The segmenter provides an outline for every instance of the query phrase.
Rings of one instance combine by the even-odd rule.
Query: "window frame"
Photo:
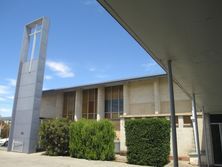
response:
[[[62,117],[65,118],[72,120],[74,120],[75,114],[75,106],[76,92],[74,91],[70,92],[64,92],[63,98],[64,96],[63,104],[63,108]],[[72,111],[71,112],[69,111],[70,107]],[[71,103],[69,102],[73,101],[73,103]]]
[[[120,115],[123,115],[123,109],[124,111],[123,104],[123,85],[115,85],[117,86],[113,86],[105,87],[105,109],[104,114],[105,112],[105,118],[107,119],[116,120],[120,119]],[[114,101],[115,100],[117,100],[117,112],[115,111],[113,111],[114,105],[113,107]],[[116,93],[112,90],[115,88],[117,88],[117,98],[113,98],[113,94]],[[122,106],[122,110],[121,112],[121,107],[119,106]],[[114,117],[115,114],[117,114],[118,115]],[[121,95],[122,92],[122,97]],[[121,103],[122,100],[122,105]],[[109,97],[110,96],[112,97]]]
[[[89,119],[97,119],[97,110],[98,92],[97,88],[92,88],[94,89],[89,89],[83,90],[83,97],[85,96],[86,96],[86,101],[84,101],[85,99],[83,98],[82,106],[83,106],[82,109],[82,118]],[[88,112],[92,109],[88,107],[90,107],[90,102],[93,102],[93,112]],[[90,95],[91,97],[90,91],[93,91],[93,100],[91,100]],[[86,111],[83,110],[85,109],[84,105],[86,105]],[[89,116],[93,115],[92,116],[92,117]]]

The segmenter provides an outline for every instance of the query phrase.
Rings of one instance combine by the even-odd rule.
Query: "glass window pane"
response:
[[[123,99],[119,99],[119,113],[121,113],[122,115],[123,111]]]
[[[89,92],[89,101],[94,101],[95,99],[95,89],[90,89]]]
[[[63,117],[68,118],[72,120],[73,120],[75,112],[75,92],[66,92],[64,93],[64,97],[63,112]]]
[[[119,86],[119,98],[122,99],[123,99],[123,86],[121,86],[123,85]]]
[[[112,88],[111,87],[107,87],[106,89],[105,87],[105,98],[106,100],[110,100],[112,97],[111,90]]]
[[[88,113],[94,113],[94,101],[89,101],[89,104]]]
[[[105,118],[110,119],[111,118],[111,114],[109,113],[105,113]]]
[[[105,100],[105,112],[111,112],[111,100]]]
[[[87,118],[87,114],[82,114],[82,118],[88,119]]]
[[[87,113],[87,110],[88,106],[87,108],[88,102],[88,92],[89,91],[85,90],[83,92],[83,100],[82,109],[82,113]]]
[[[112,99],[118,99],[119,93],[118,89],[119,91],[119,86],[115,86],[113,87],[112,88]]]
[[[84,90],[83,93],[83,101],[82,114],[82,116],[83,114],[85,118],[91,119],[95,119],[96,118],[97,104],[97,89],[90,89],[88,90]],[[88,115],[88,117],[86,116],[84,114]]]
[[[67,96],[64,95],[64,99],[63,108],[63,115],[62,113],[63,117],[66,117],[67,113]]]
[[[93,113],[89,113],[88,115],[88,119],[95,119],[95,114]]]
[[[112,119],[116,119],[119,118],[119,114],[117,113],[112,113]]]
[[[73,120],[73,115],[70,115],[69,114],[68,119]]]
[[[192,121],[190,117],[191,116],[183,116],[184,126],[192,126]]]
[[[112,102],[112,112],[118,112],[118,99],[113,99]]]

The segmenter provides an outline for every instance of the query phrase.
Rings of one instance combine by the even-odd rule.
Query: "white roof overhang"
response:
[[[212,113],[222,113],[222,0],[183,0],[185,1],[172,0],[98,0],[101,5],[113,16],[156,61],[167,71],[167,62],[170,58],[172,61],[172,65],[174,80],[190,97],[195,93],[198,107],[204,107],[205,112]]]

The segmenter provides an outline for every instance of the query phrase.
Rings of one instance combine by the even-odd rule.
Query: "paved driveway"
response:
[[[58,157],[60,156],[53,157],[49,156],[41,155],[41,153],[28,154],[9,152],[7,152],[3,150],[0,150],[0,166],[7,167],[143,167],[145,166],[131,165],[121,162],[101,161],[91,161],[82,159],[78,159],[69,157]],[[190,166],[186,163],[182,162],[181,166]],[[170,164],[166,166],[172,166],[172,164]]]

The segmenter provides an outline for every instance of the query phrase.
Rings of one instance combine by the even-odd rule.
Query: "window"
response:
[[[89,90],[85,90],[83,91],[83,95],[82,112],[82,117],[86,119],[96,119],[97,111],[97,89],[87,89]]]
[[[191,127],[192,125],[192,121],[190,116],[183,116],[184,126],[185,127]]]
[[[118,86],[106,87],[105,90],[105,118],[114,119],[118,119],[121,114],[122,116],[123,112],[123,86],[121,85],[122,86]]]
[[[62,116],[65,118],[67,118],[71,120],[74,120],[75,108],[75,92],[67,92],[65,93],[64,94],[64,99],[63,112]]]

